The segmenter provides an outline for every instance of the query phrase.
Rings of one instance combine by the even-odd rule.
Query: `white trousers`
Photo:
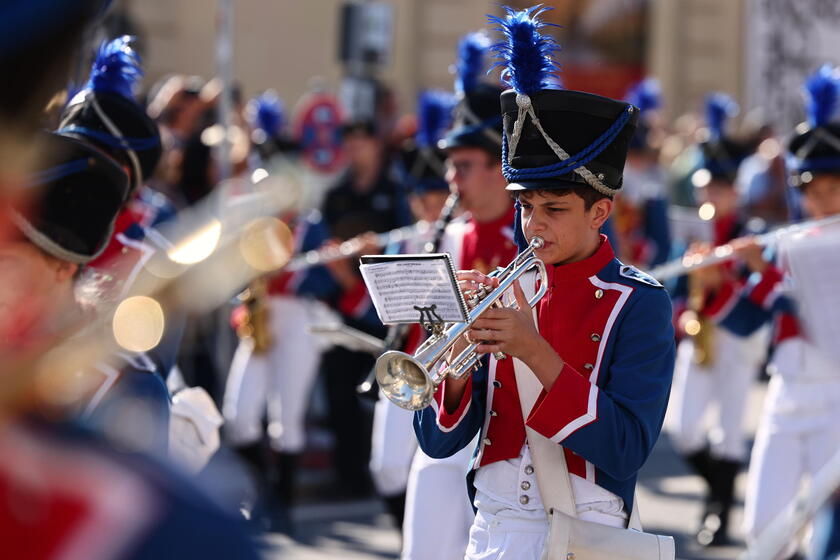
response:
[[[273,343],[267,354],[254,355],[252,340],[243,339],[236,350],[230,369],[225,392],[223,408],[226,434],[233,445],[245,445],[256,442],[262,437],[263,417],[267,413],[269,438],[273,449],[279,452],[296,453],[302,451],[305,442],[304,421],[310,393],[316,377],[321,348],[312,334],[307,331],[312,313],[311,303],[301,298],[282,296],[272,296],[267,303],[269,307],[269,321]]]
[[[405,516],[403,528],[403,541],[402,560],[463,560],[469,537],[469,531],[474,519],[474,513],[470,503],[465,479],[468,472],[474,446],[469,445],[451,457],[443,459],[431,459],[418,448],[412,463],[408,481]]]
[[[840,448],[840,380],[824,381],[790,381],[774,375],[770,382],[763,414],[752,452],[745,499],[744,529],[749,542],[754,542],[766,527],[795,497],[804,479],[817,473]],[[786,553],[793,554],[796,542]],[[827,406],[829,399],[834,400],[834,407]]]
[[[406,491],[411,464],[418,447],[413,428],[414,413],[392,403],[380,393],[379,398],[375,406],[373,423],[370,468],[371,474],[376,487],[380,494],[387,497],[399,494]]]
[[[690,454],[710,445],[712,455],[717,458],[739,461],[745,457],[744,410],[749,392],[766,352],[767,338],[767,329],[763,328],[748,337],[738,337],[721,328],[716,328],[714,345],[715,361],[709,366],[698,365],[694,360],[694,339],[684,339],[678,347],[670,405],[677,408],[671,427],[672,440],[681,453]],[[711,428],[704,421],[708,412],[716,413]]]

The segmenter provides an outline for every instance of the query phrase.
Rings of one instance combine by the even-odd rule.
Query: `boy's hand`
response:
[[[492,308],[484,312],[476,321],[468,332],[467,337],[473,342],[480,343],[475,352],[480,353],[501,352],[523,360],[534,352],[537,341],[542,339],[533,320],[532,311],[518,281],[512,285],[517,307]]]

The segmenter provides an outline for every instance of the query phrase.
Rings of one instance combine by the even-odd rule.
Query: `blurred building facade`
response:
[[[670,118],[701,108],[703,95],[714,89],[732,94],[747,109],[762,107],[765,114],[786,128],[802,117],[799,88],[805,76],[823,62],[840,62],[840,2],[833,0],[565,0],[550,0],[542,2],[555,9],[544,17],[561,26],[553,30],[564,50],[558,55],[565,87],[621,97],[628,84],[647,74],[660,78],[666,103],[664,114]],[[319,76],[329,90],[337,91],[344,71],[339,59],[340,12],[345,0],[253,0],[235,3],[235,73],[247,96],[273,87],[290,106],[311,87],[313,77]],[[465,32],[487,27],[486,14],[500,14],[500,3],[486,0],[383,0],[393,8],[393,43],[389,62],[380,76],[395,88],[401,112],[413,109],[418,90],[429,87],[452,88],[450,69],[458,40]],[[216,1],[209,0],[117,0],[131,26],[142,38],[149,83],[168,73],[195,73],[210,78],[215,70]],[[510,0],[506,3],[518,9],[532,5],[532,1]]]

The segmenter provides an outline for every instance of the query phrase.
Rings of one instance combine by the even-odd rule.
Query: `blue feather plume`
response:
[[[464,93],[474,90],[478,83],[481,75],[485,70],[485,59],[490,47],[490,40],[484,32],[476,32],[468,34],[461,39],[458,45],[458,60],[456,64],[455,92]]]
[[[491,47],[499,60],[493,67],[502,66],[502,81],[521,94],[531,94],[542,89],[547,89],[552,83],[552,74],[559,69],[552,57],[554,52],[559,51],[560,47],[552,37],[539,33],[542,28],[555,25],[540,21],[539,16],[549,9],[540,4],[518,12],[510,7],[503,7],[508,14],[504,19],[494,16],[487,16],[490,22],[498,24],[497,30],[503,34],[504,40]]]
[[[706,121],[712,140],[718,140],[724,136],[724,128],[728,118],[737,115],[740,109],[737,103],[729,96],[723,93],[717,92],[707,95],[705,108],[706,116]]]
[[[284,124],[284,106],[282,101],[275,92],[270,90],[263,93],[253,100],[254,107],[253,112],[253,126],[263,131],[269,137],[273,138],[278,136]]]
[[[99,93],[112,93],[133,100],[135,87],[143,75],[140,57],[132,48],[130,44],[135,38],[130,36],[123,36],[108,42],[103,42],[100,46],[96,57],[92,65],[90,77],[85,87]]]
[[[808,117],[808,121],[811,127],[821,126],[829,123],[837,108],[840,91],[840,78],[830,65],[826,64],[808,78],[805,84],[806,98],[806,110]]]
[[[646,78],[638,83],[630,89],[626,96],[626,101],[637,107],[642,114],[648,111],[657,109],[661,107],[661,90],[659,82],[654,78]]]
[[[435,147],[452,120],[452,113],[455,106],[455,98],[451,93],[438,90],[427,90],[420,94],[418,102],[418,128],[416,136],[416,142],[419,147]]]

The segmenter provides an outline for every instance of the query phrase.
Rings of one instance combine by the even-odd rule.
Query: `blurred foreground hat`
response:
[[[103,42],[93,63],[89,80],[85,88],[73,97],[63,114],[59,132],[91,142],[112,156],[129,170],[131,191],[137,189],[153,172],[162,154],[161,139],[157,124],[147,115],[145,109],[134,99],[134,90],[142,75],[139,56],[130,46],[133,37],[124,36],[108,42]]]
[[[23,193],[25,202],[11,210],[11,220],[30,241],[50,255],[65,261],[81,264],[92,260],[104,250],[112,233],[116,217],[128,192],[128,177],[123,168],[107,154],[79,140],[54,133],[43,132],[44,157],[37,168],[26,180]]]

